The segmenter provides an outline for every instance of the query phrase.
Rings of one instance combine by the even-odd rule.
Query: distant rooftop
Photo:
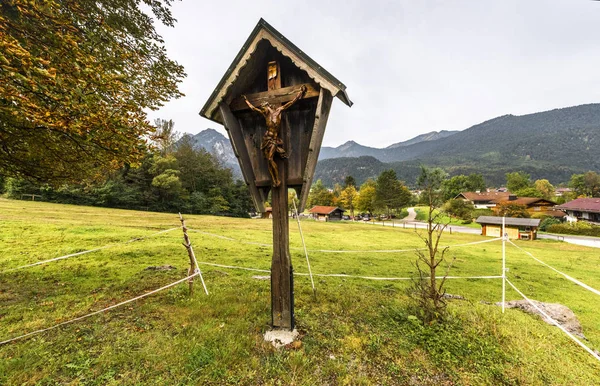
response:
[[[557,209],[564,210],[592,212],[595,213],[600,213],[600,198],[579,198],[572,201],[566,203],[557,207]]]
[[[541,219],[519,218],[505,217],[505,225],[512,226],[530,226],[535,227],[539,226]],[[476,221],[477,223],[482,224],[502,225],[502,217],[492,216],[480,216]]]
[[[310,213],[321,214],[330,214],[335,211],[339,210],[343,212],[343,209],[337,207],[331,206],[315,206],[309,210]]]

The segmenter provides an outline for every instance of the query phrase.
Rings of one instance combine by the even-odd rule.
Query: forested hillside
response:
[[[490,184],[502,184],[506,172],[521,170],[530,174],[534,179],[545,178],[554,183],[567,182],[572,174],[600,169],[600,104],[589,104],[521,116],[506,115],[482,123],[450,136],[433,141],[421,142],[411,145],[389,149],[380,160],[390,164],[380,165],[380,169],[391,168],[410,185],[414,180],[414,170],[417,165],[422,164],[442,167],[452,175],[459,174],[481,173]],[[341,168],[343,164],[356,168],[357,181],[362,182],[361,178],[373,165],[373,160],[322,160],[317,169],[317,177],[327,184],[331,183],[330,176],[334,175],[333,170]],[[375,177],[375,173],[366,177]]]

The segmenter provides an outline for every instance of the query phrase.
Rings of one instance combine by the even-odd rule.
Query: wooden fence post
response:
[[[185,221],[179,212],[180,221],[181,221],[184,239],[184,243],[183,244],[187,251],[190,262],[190,266],[188,270],[188,277],[196,273],[200,276],[201,281],[206,294],[208,295],[208,291],[204,281],[196,259],[191,242],[187,233],[187,228],[185,224]],[[191,277],[188,279],[190,296],[193,295],[193,287],[194,277]]]

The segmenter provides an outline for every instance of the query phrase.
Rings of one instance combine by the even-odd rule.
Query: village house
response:
[[[491,209],[497,216],[499,209],[498,205],[509,203],[524,206],[529,214],[532,216],[536,214],[550,216],[558,218],[563,218],[566,214],[559,210],[555,209],[556,203],[552,201],[536,197],[518,197],[508,192],[502,192],[494,191],[492,192],[465,192],[461,193],[454,198],[458,199],[462,199],[474,205],[476,209]]]
[[[510,194],[509,192],[500,192],[496,191],[484,192],[477,191],[475,192],[463,192],[457,195],[454,199],[461,199],[470,203],[473,204],[476,209],[489,209],[495,207],[498,201],[502,201],[507,200]]]
[[[510,239],[535,240],[537,233],[537,229],[540,223],[540,219],[519,218],[505,217],[505,231]],[[502,235],[502,217],[492,216],[481,216],[475,221],[482,226],[482,236],[501,237]]]
[[[564,218],[565,213],[555,208],[557,204],[555,202],[541,198],[533,197],[518,197],[510,194],[507,200],[500,201],[496,201],[496,204],[504,204],[509,203],[517,205],[521,205],[525,207],[527,211],[531,216],[536,215],[541,215],[550,216],[558,218]],[[497,206],[491,209],[497,214],[499,209]]]
[[[572,189],[568,188],[556,188],[555,191],[555,196],[557,197],[561,197],[566,195],[572,193]]]
[[[566,212],[567,214],[566,220],[570,222],[585,221],[595,223],[600,223],[600,198],[579,198],[556,207],[559,209]]]
[[[338,207],[328,206],[315,206],[309,210],[309,211],[314,219],[318,221],[334,221],[341,220],[344,210]]]

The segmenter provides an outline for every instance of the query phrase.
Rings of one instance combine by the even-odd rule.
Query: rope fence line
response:
[[[555,320],[547,314],[531,300],[518,289],[510,280],[506,279],[506,282],[521,296],[528,302],[542,315],[553,324],[560,329],[570,338],[580,346],[583,348],[596,359],[600,362],[600,355],[599,355],[587,346],[576,337],[568,331]]]
[[[596,295],[600,295],[600,291],[574,278],[556,269],[548,264],[537,258],[531,253],[525,250],[508,239],[510,244],[523,252],[541,264],[549,268],[567,279],[591,292],[595,293]]]
[[[415,277],[388,277],[366,276],[343,274],[313,274],[313,276],[322,277],[335,277],[350,278],[371,280],[386,281],[411,280],[419,278]],[[243,270],[252,272],[271,273],[271,271],[265,269],[251,268],[236,266],[205,262],[198,262],[198,264],[222,268]],[[503,277],[501,276],[448,276],[447,279],[499,279]],[[298,272],[294,272],[294,275],[299,276],[310,276],[310,273]],[[440,275],[439,279],[444,278]]]
[[[308,252],[335,253],[395,253],[412,252],[420,250],[427,250],[427,248],[414,248],[410,249],[380,250],[337,250],[315,249],[307,249]],[[265,247],[272,247],[272,244],[267,244],[255,242],[251,242],[211,233],[194,229],[187,229],[190,231],[225,240],[237,242],[241,244],[254,245]],[[448,245],[449,248],[460,247],[482,244],[502,240],[502,237],[487,240],[453,245]],[[296,248],[290,247],[291,250],[304,250],[304,248]]]
[[[200,274],[196,271],[195,273],[186,277],[164,286],[128,300],[119,303],[85,315],[63,322],[62,322],[50,327],[34,331],[12,338],[0,342],[0,346],[15,341],[35,335],[69,324],[70,324],[107,311],[138,300],[172,287],[184,282]]]
[[[295,212],[300,235],[304,250],[308,269],[310,277],[313,293],[316,298],[316,290],[312,273],[312,270],[310,264],[308,252],[303,234],[301,226],[301,224],[296,203],[294,197],[292,200],[294,207]]]
[[[180,227],[166,229],[147,236],[138,237],[127,241],[113,244],[106,245],[98,248],[93,249],[70,254],[46,260],[41,261],[34,263],[8,269],[0,272],[1,274],[35,266],[41,265],[52,262],[61,260],[94,252],[114,247],[120,245],[126,244],[141,240],[161,234],[173,231],[174,230],[180,229]]]

